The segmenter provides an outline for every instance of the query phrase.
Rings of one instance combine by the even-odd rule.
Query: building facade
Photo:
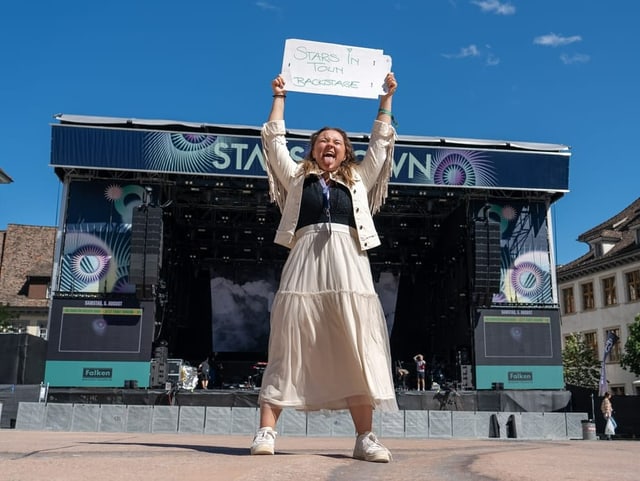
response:
[[[597,355],[598,359],[602,360],[606,341],[611,332],[620,339],[613,347],[606,361],[606,378],[609,391],[616,395],[640,395],[639,377],[633,373],[621,368],[619,361],[629,334],[629,326],[640,312],[640,197],[615,216],[579,236],[578,240],[589,245],[589,251],[579,258],[557,269],[558,290],[561,307],[561,329],[563,340],[571,333],[581,333]]]
[[[0,326],[0,332],[21,332],[45,338],[47,337],[47,326],[49,310],[49,296],[54,254],[56,231],[55,227],[8,224],[7,229],[0,232],[0,300],[5,318]]]

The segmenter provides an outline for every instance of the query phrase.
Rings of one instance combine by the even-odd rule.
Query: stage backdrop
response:
[[[53,289],[57,292],[73,294],[78,293],[122,294],[135,293],[135,285],[129,282],[131,250],[131,235],[133,211],[142,205],[145,194],[144,188],[139,185],[114,181],[94,181],[72,181],[69,186],[62,239],[62,251],[58,286]]]
[[[550,256],[550,245],[547,218],[547,204],[543,201],[519,201],[515,200],[503,201],[491,200],[485,203],[474,202],[473,211],[475,221],[494,223],[499,225],[499,259],[495,259],[495,263],[500,265],[500,290],[493,295],[493,304],[517,304],[550,305],[554,304]]]
[[[258,264],[244,266],[224,265],[211,269],[212,339],[213,352],[243,352],[266,353],[268,349],[271,305],[279,282],[279,269],[272,266]],[[384,310],[388,329],[390,334],[393,327],[399,277],[387,272],[380,274],[380,280],[374,284]]]

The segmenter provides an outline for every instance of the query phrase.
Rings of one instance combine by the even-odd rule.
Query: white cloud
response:
[[[462,58],[479,56],[480,54],[478,49],[476,45],[472,44],[467,47],[462,47],[457,54],[441,54],[446,58]]]
[[[590,56],[586,54],[576,54],[570,55],[566,54],[562,54],[560,57],[563,63],[565,64],[586,63],[590,61]]]
[[[494,55],[492,54],[487,55],[486,64],[488,66],[495,66],[499,64],[500,63],[500,59]]]
[[[511,15],[515,14],[516,9],[512,4],[508,3],[502,3],[498,0],[475,0],[470,2],[480,7],[483,12],[491,12],[500,15]]]
[[[254,4],[264,10],[268,10],[279,11],[279,7],[276,6],[270,3],[262,1],[259,1]]]
[[[491,52],[485,53],[478,48],[475,44],[468,45],[470,46],[460,48],[459,52],[455,54],[442,54],[443,58],[454,59],[461,59],[465,58],[474,57],[484,58],[487,66],[494,66],[500,64],[500,59]],[[487,50],[491,48],[487,46]]]
[[[581,41],[582,37],[578,35],[568,37],[564,37],[560,35],[554,33],[550,33],[550,34],[539,36],[534,39],[533,43],[544,46],[549,46],[553,47],[562,46]]]

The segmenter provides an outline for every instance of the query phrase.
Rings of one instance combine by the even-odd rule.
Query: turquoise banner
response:
[[[150,362],[125,362],[103,361],[54,361],[48,360],[45,366],[45,383],[52,387],[112,387],[120,388],[125,387],[125,381],[137,381],[137,388],[148,388],[150,376]]]
[[[564,389],[565,386],[562,366],[509,365],[501,366],[488,366],[484,365],[476,367],[476,389],[480,390],[493,388],[495,383],[501,383],[504,390],[515,390],[520,389],[524,390],[539,389]]]

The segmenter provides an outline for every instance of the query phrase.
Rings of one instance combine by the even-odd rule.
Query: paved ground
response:
[[[345,438],[279,437],[275,456],[249,456],[247,447],[252,439],[242,436],[216,436],[171,434],[38,432],[3,429],[0,433],[0,481],[103,481],[126,480],[289,481],[371,481],[466,480],[489,481],[562,481],[566,480],[597,481],[608,479],[619,481],[637,481],[640,477],[640,444],[636,441],[549,441],[406,439],[391,438],[383,440],[393,453],[394,461],[388,464],[376,464],[350,459],[353,440]]]

